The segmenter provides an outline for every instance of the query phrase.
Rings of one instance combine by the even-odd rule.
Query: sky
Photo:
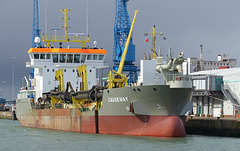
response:
[[[136,46],[136,60],[135,64],[139,66],[139,60],[143,58],[144,53],[149,54],[151,47],[151,43],[146,43],[144,33],[151,32],[152,25],[156,25],[156,33],[162,33],[168,39],[164,40],[159,36],[156,40],[156,50],[160,48],[165,57],[168,52],[168,47],[172,48],[173,54],[178,54],[176,53],[183,50],[185,58],[190,57],[194,57],[199,58],[200,44],[203,44],[203,60],[216,60],[218,54],[228,54],[229,58],[233,58],[239,60],[240,52],[240,47],[239,43],[240,37],[240,0],[234,0],[147,0],[129,0],[128,5],[128,10],[131,21],[135,10],[139,10],[136,20],[133,35],[133,42]],[[13,67],[14,67],[14,95],[16,95],[21,86],[25,85],[23,77],[28,75],[29,69],[25,67],[25,62],[30,62],[27,52],[31,46],[32,38],[32,27],[33,5],[33,0],[0,0],[0,53],[1,51],[0,60],[0,89],[4,98],[11,99]],[[113,38],[113,30],[115,18],[115,0],[39,0],[41,34],[54,35],[52,29],[60,28],[64,23],[60,20],[61,14],[58,10],[67,7],[73,11],[69,13],[70,20],[68,25],[71,26],[68,33],[86,33],[86,1],[88,1],[88,29],[91,40],[89,44],[91,46],[93,41],[97,41],[97,46],[106,49],[108,53],[106,61],[112,66]],[[151,38],[149,35],[147,38]]]

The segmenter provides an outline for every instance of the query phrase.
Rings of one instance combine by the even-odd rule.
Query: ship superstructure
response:
[[[38,98],[42,97],[42,93],[48,92],[58,85],[55,79],[55,72],[60,69],[63,69],[64,73],[65,79],[69,79],[69,80],[74,88],[78,88],[80,91],[79,84],[80,79],[77,75],[77,67],[88,63],[87,77],[88,75],[88,82],[89,88],[97,84],[96,75],[96,70],[102,68],[107,68],[104,64],[104,59],[106,54],[107,54],[106,50],[102,49],[93,49],[61,48],[31,48],[28,52],[30,58],[30,62],[26,62],[26,67],[33,68],[34,70],[34,78],[30,79],[31,81],[31,85],[30,89],[35,92],[35,102]],[[67,80],[65,84],[68,82]]]

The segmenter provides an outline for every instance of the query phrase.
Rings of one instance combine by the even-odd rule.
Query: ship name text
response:
[[[127,102],[128,101],[128,97],[115,97],[111,98],[108,98],[108,102]]]

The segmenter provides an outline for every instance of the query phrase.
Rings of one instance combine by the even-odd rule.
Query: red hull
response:
[[[128,116],[104,116],[98,115],[100,116],[95,115],[93,111],[91,115],[81,115],[85,113],[81,113],[79,110],[65,109],[55,109],[53,110],[33,110],[31,115],[18,117],[20,124],[25,127],[42,128],[56,130],[71,131],[75,132],[88,133],[113,134],[118,135],[124,135],[145,136],[168,137],[185,137],[186,135],[184,124],[180,118],[176,116],[163,116],[157,115],[145,116],[141,115],[137,116],[132,115]]]
[[[147,136],[166,137],[185,137],[186,135],[184,124],[180,118],[176,116],[155,116],[151,115],[153,116],[100,116],[99,119],[99,133],[106,134],[128,135],[141,136]]]

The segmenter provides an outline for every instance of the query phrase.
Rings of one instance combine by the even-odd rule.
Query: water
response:
[[[44,150],[55,151],[73,151],[77,150],[84,151],[147,151],[187,151],[195,150],[193,151],[206,151],[204,150],[213,151],[240,151],[240,138],[218,137],[214,137],[193,135],[189,135],[184,138],[161,138],[147,137],[125,136],[113,135],[91,134],[73,133],[71,132],[55,131],[22,127],[21,127],[18,121],[4,120],[0,119],[0,151],[6,150],[7,151],[34,151],[32,150],[40,151]]]

